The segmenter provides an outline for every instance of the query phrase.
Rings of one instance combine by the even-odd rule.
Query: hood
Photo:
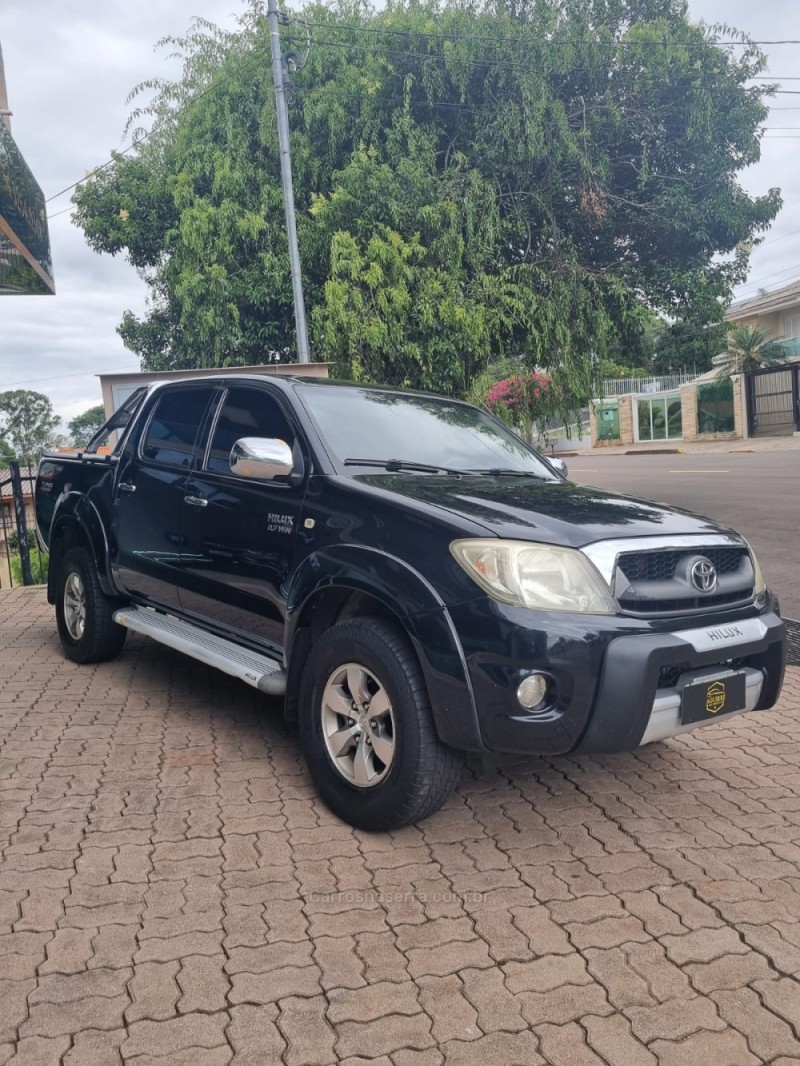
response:
[[[488,532],[502,538],[536,541],[578,547],[600,540],[646,536],[731,533],[730,528],[692,513],[634,497],[617,495],[591,486],[581,486],[568,481],[541,482],[532,478],[477,476],[449,476],[382,473],[356,476],[358,482],[425,505],[447,511],[484,526]]]

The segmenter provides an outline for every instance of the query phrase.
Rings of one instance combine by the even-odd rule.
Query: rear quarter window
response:
[[[213,387],[198,386],[167,390],[159,396],[149,421],[140,452],[145,459],[170,466],[189,469],[199,460],[199,432],[206,411],[213,394]]]

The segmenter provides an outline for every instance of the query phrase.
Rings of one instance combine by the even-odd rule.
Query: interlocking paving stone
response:
[[[82,668],[64,660],[58,648],[52,614],[39,589],[0,594],[0,1006],[0,1064],[78,1066],[264,1066],[471,1066],[546,1064],[553,1066],[729,1066],[800,1061],[800,671],[790,667],[780,707],[630,754],[603,758],[528,760],[525,766],[469,768],[457,793],[429,821],[391,834],[359,833],[335,819],[318,800],[299,753],[296,734],[282,723],[279,707],[229,679],[135,636],[117,662]]]

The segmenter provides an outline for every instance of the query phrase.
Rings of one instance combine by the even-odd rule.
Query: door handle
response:
[[[193,506],[200,507],[206,507],[208,503],[208,500],[204,498],[191,495],[186,495],[184,498],[184,502]]]
[[[119,491],[130,494],[134,493],[136,490],[136,485],[132,483],[120,482],[118,486]]]

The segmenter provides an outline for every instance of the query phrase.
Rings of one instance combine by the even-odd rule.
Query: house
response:
[[[113,373],[99,374],[103,402],[107,417],[111,416],[128,398],[140,386],[154,383],[185,379],[197,376],[229,376],[239,374],[249,375],[280,376],[301,375],[307,377],[329,377],[329,363],[314,362],[309,364],[289,363],[269,363],[249,366],[214,368],[196,368],[173,371]]]
[[[717,369],[700,375],[659,375],[649,379],[611,379],[604,383],[603,397],[592,401],[590,408],[590,434],[592,447],[689,441],[737,440],[747,436],[747,412],[741,374],[720,381]]]
[[[780,342],[787,358],[800,357],[800,281],[794,281],[775,290],[732,304],[725,316],[726,321],[738,325],[757,328],[764,331]]]
[[[44,195],[21,154],[11,134],[10,112],[6,91],[2,52],[0,47],[0,295],[51,294],[55,292],[52,271],[47,215]]]

